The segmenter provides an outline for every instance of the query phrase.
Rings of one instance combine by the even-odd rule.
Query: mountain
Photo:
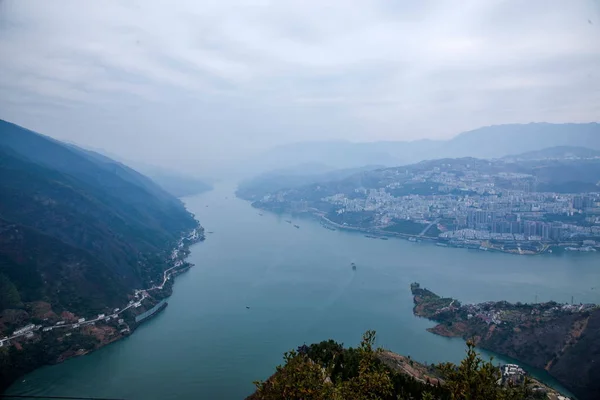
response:
[[[593,304],[559,304],[554,302],[530,304],[512,304],[505,301],[462,305],[458,300],[442,297],[414,283],[411,287],[415,305],[413,314],[438,322],[437,326],[427,329],[433,333],[447,337],[461,337],[466,340],[473,340],[477,346],[512,358],[531,366],[546,370],[560,382],[575,393],[581,400],[596,399],[600,390],[600,383],[597,378],[600,373],[600,366],[596,361],[600,351],[600,306]]]
[[[424,160],[447,158],[473,157],[480,158],[499,158],[519,153],[541,150],[549,147],[564,146],[581,146],[600,151],[600,123],[570,124],[530,123],[531,124],[512,124],[489,126],[462,133],[448,140],[387,141],[354,143],[341,141],[325,142],[306,142],[276,147],[245,163],[244,171],[255,175],[260,172],[305,163],[323,163],[337,169],[356,167],[369,164],[391,166],[414,163]]]
[[[130,298],[134,290],[146,287],[162,278],[172,259],[172,250],[184,235],[198,227],[198,223],[179,200],[148,178],[126,166],[102,155],[67,144],[0,120],[0,339],[10,335],[18,328],[30,323],[57,322],[62,318],[109,312],[115,307],[122,307]],[[0,349],[0,391],[17,376],[47,362],[55,362],[87,344],[96,343],[94,336],[79,333],[60,337],[36,335],[8,346],[3,339]],[[113,339],[119,336],[115,327],[102,327],[111,333]]]
[[[551,147],[540,150],[527,152],[515,155],[511,155],[501,158],[506,161],[526,161],[549,160],[581,159],[587,159],[600,158],[600,150],[596,150],[585,147],[575,146],[554,146],[556,147]]]
[[[240,183],[236,192],[236,196],[249,200],[254,200],[262,197],[269,193],[275,192],[284,189],[291,189],[311,184],[325,183],[346,178],[358,173],[382,168],[382,166],[376,165],[370,165],[356,168],[340,169],[332,169],[324,165],[318,164],[301,164],[303,165],[268,172],[244,181]]]
[[[533,379],[524,380],[525,372],[520,368],[511,368],[511,374],[503,374],[507,367],[495,365],[490,361],[486,361],[477,353],[472,344],[468,344],[465,358],[460,363],[422,364],[408,357],[375,347],[375,331],[366,331],[358,348],[346,347],[332,340],[300,346],[285,353],[284,361],[266,381],[255,382],[256,391],[245,400],[293,399],[421,399],[442,400],[459,399],[488,400],[554,400],[566,399],[554,390]]]
[[[68,146],[84,153],[97,160],[112,163],[117,163],[124,167],[126,164],[134,167],[135,171],[139,172],[144,175],[144,179],[148,178],[172,195],[176,197],[183,197],[202,193],[211,190],[213,186],[201,179],[160,167],[146,163],[127,160],[123,159],[117,155],[112,154],[102,149],[95,149],[91,151],[69,143]],[[126,167],[131,171],[131,168]]]
[[[147,176],[172,195],[178,197],[184,197],[199,194],[211,190],[212,186],[202,180],[173,172],[156,169],[151,172],[147,172]]]
[[[272,188],[262,180],[251,182],[248,187],[240,185],[240,197],[250,200],[256,200],[268,194],[273,195],[265,202],[256,202],[258,207],[274,205],[280,206],[297,202],[309,201],[315,209],[322,205],[328,208],[332,205],[324,203],[320,199],[342,193],[350,198],[362,197],[356,193],[359,188],[384,190],[395,196],[415,194],[426,196],[448,194],[438,190],[441,182],[448,179],[444,177],[433,178],[436,174],[447,173],[452,175],[458,186],[464,186],[460,178],[467,173],[473,175],[470,179],[473,186],[482,185],[490,179],[497,189],[510,189],[512,184],[527,184],[538,192],[576,193],[599,191],[600,167],[600,159],[574,159],[507,162],[503,160],[489,160],[466,157],[422,161],[418,163],[396,167],[366,169],[331,179],[322,179],[302,184],[285,186],[277,182]],[[510,174],[522,174],[520,179],[511,179]],[[254,197],[248,196],[246,192],[252,193],[252,189],[256,192]]]

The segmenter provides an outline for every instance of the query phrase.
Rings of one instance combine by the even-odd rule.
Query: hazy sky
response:
[[[305,140],[345,139],[355,141],[445,138],[482,125],[531,121],[586,122],[600,119],[600,2],[588,0],[357,1],[231,1],[168,1],[160,0],[122,1],[0,0],[0,117],[57,138],[105,150],[133,160],[144,159],[159,164],[170,162],[187,169],[233,159],[274,145]]]

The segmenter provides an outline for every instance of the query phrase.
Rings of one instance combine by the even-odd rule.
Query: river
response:
[[[553,300],[561,302],[600,302],[600,288],[591,289],[600,282],[599,258],[592,254],[520,256],[441,247],[395,239],[386,240],[370,239],[359,233],[326,230],[315,219],[293,219],[300,229],[284,221],[291,218],[257,210],[233,195],[234,186],[223,185],[210,192],[185,199],[187,205],[207,230],[207,241],[192,246],[190,260],[197,265],[177,278],[166,310],[141,326],[132,336],[88,355],[37,370],[23,378],[9,389],[10,394],[105,397],[133,399],[240,399],[254,391],[252,381],[268,377],[282,360],[283,352],[301,345],[331,338],[349,345],[357,345],[364,330],[377,330],[377,344],[423,362],[460,361],[466,348],[462,340],[442,338],[424,331],[433,323],[413,316],[410,283],[415,281],[440,294],[457,298],[463,302],[501,300],[529,302]],[[351,262],[356,263],[356,271],[352,271]]]

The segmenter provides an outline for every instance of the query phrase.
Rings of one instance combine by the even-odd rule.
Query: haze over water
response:
[[[497,300],[529,302],[553,300],[561,302],[600,302],[600,279],[599,259],[596,255],[584,254],[521,256],[437,247],[429,244],[390,239],[386,241],[365,238],[362,234],[326,230],[315,220],[276,215],[254,209],[245,201],[235,198],[233,185],[223,185],[210,192],[186,199],[186,203],[208,232],[206,241],[193,246],[190,259],[196,266],[176,279],[173,295],[166,310],[142,326],[130,337],[86,356],[70,360],[60,365],[42,368],[25,377],[8,391],[12,394],[111,397],[131,399],[243,398],[253,391],[252,381],[268,377],[281,362],[283,352],[301,345],[331,338],[349,345],[357,345],[364,330],[375,329],[379,336],[376,344],[423,362],[459,361],[464,355],[465,346],[462,340],[442,338],[424,331],[433,323],[413,316],[410,283],[416,281],[441,295],[456,297],[464,303]],[[299,230],[286,222],[289,218],[299,225]],[[357,271],[352,271],[351,262],[357,263]]]

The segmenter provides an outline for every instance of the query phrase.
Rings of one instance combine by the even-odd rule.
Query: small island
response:
[[[476,304],[461,304],[458,300],[440,296],[429,290],[421,287],[419,283],[412,283],[411,290],[414,300],[414,314],[439,323],[427,331],[446,337],[460,337],[466,340],[472,340],[478,347],[511,357],[533,367],[544,369],[548,372],[582,399],[592,399],[594,395],[600,392],[600,383],[597,378],[600,374],[600,306],[593,304],[561,304],[554,302],[528,304],[503,301],[492,301]]]

